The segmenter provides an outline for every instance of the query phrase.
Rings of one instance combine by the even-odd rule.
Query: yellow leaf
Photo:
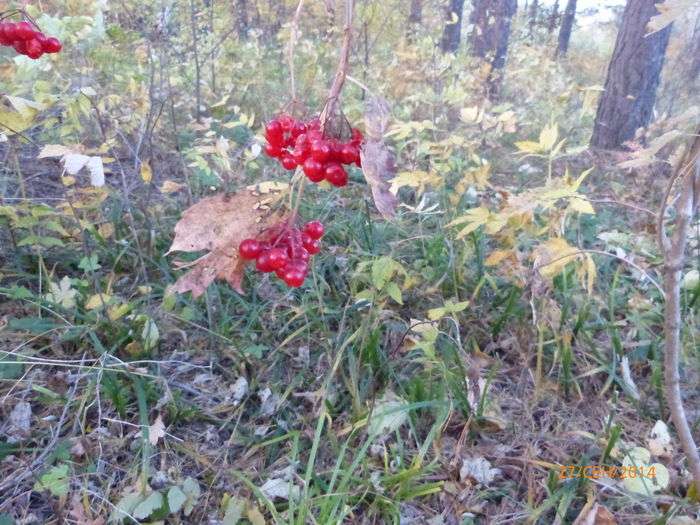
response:
[[[513,250],[494,250],[487,258],[485,261],[485,265],[490,267],[495,266],[499,264],[504,260],[509,257],[513,254]]]
[[[91,296],[85,304],[85,308],[88,310],[94,310],[99,309],[106,305],[110,300],[112,296],[105,294],[96,294]]]
[[[63,176],[62,178],[61,176],[61,181],[64,186],[69,187],[75,184],[76,180],[75,177],[71,176]]]
[[[109,238],[113,236],[115,231],[114,225],[111,223],[102,223],[98,228],[98,234],[105,239]]]
[[[529,154],[533,154],[540,153],[542,150],[540,143],[531,141],[518,141],[520,142],[515,142],[515,146],[521,151]]]
[[[539,138],[539,145],[542,150],[546,151],[550,151],[554,146],[558,138],[558,127],[556,123],[549,126],[545,126],[541,132]]]
[[[577,248],[570,246],[566,240],[562,238],[552,238],[536,247],[533,252],[536,267],[542,276],[546,278],[551,279],[561,273],[567,264],[576,260],[577,256],[580,252]]]
[[[152,181],[152,170],[149,163],[145,161],[141,163],[140,173],[142,181],[147,184]]]
[[[121,304],[108,307],[107,313],[108,317],[111,321],[115,321],[121,318],[125,315],[131,310],[131,306],[128,304]]]
[[[186,187],[184,184],[179,183],[169,180],[163,182],[160,188],[160,192],[166,194],[175,193],[181,190]]]
[[[403,172],[398,174],[389,181],[391,185],[389,190],[392,194],[396,195],[401,187],[407,186],[409,187],[416,188],[419,195],[423,193],[427,186],[439,187],[443,185],[443,180],[439,175],[422,171],[415,171],[411,172]]]
[[[585,214],[595,214],[595,210],[592,205],[588,200],[582,198],[574,197],[569,199],[569,208],[574,211]]]

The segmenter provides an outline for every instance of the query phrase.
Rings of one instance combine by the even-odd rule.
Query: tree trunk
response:
[[[556,28],[558,23],[559,15],[559,0],[556,0],[553,6],[548,22],[548,34],[552,34]]]
[[[475,25],[470,38],[472,54],[480,58],[490,65],[490,72],[487,81],[487,89],[489,96],[496,96],[500,86],[500,70],[504,67],[508,49],[512,17],[517,12],[517,0],[474,0],[470,22]]]
[[[422,20],[422,0],[411,0],[409,18],[409,24],[413,26],[417,26],[421,24]]]
[[[568,0],[564,15],[562,21],[558,39],[558,43],[556,53],[556,57],[562,56],[566,54],[568,49],[572,30],[575,18],[577,4],[577,0]]]
[[[247,0],[236,0],[236,16],[237,32],[240,38],[246,38],[248,33],[248,29],[249,23],[248,14],[247,10],[248,10]]]
[[[447,18],[444,29],[441,44],[441,48],[443,52],[455,52],[459,49],[461,34],[464,0],[449,0],[449,4],[447,12]]]
[[[651,119],[658,85],[671,30],[671,25],[646,37],[646,27],[651,17],[657,14],[655,4],[659,0],[628,0],[623,16],[614,51],[609,65],[604,89],[597,111],[591,143],[592,147],[604,149],[620,149],[623,143],[633,138],[638,128],[647,126]]]
[[[529,29],[529,35],[532,36],[534,32],[535,27],[537,23],[539,5],[538,4],[538,0],[534,0],[530,6],[528,17],[529,17],[529,21],[528,25]]]

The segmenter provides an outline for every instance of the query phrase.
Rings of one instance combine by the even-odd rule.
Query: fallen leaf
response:
[[[273,226],[282,223],[284,218],[281,214],[271,211],[270,206],[275,203],[280,194],[273,192],[262,195],[254,189],[247,188],[235,194],[221,194],[203,199],[186,210],[175,228],[175,237],[168,253],[209,251],[194,263],[192,269],[178,279],[170,290],[181,294],[191,291],[194,298],[201,296],[209,285],[217,278],[228,282],[238,292],[243,294],[242,281],[245,263],[238,255],[238,247],[245,238],[256,238]]]
[[[15,443],[28,436],[31,428],[31,423],[32,409],[30,403],[24,401],[20,401],[14,407],[9,416],[9,428],[5,431],[8,436],[8,443]]]
[[[163,182],[160,188],[160,192],[166,194],[176,193],[185,188],[187,185],[179,183],[169,180]]]
[[[147,162],[142,162],[140,170],[140,175],[143,182],[147,184],[151,182],[153,174],[150,164]]]
[[[496,468],[492,468],[491,463],[483,457],[473,457],[468,458],[464,458],[460,470],[460,481],[472,480],[480,485],[489,486],[494,479],[501,474],[501,470]]]
[[[279,499],[286,500],[298,498],[300,492],[298,487],[291,482],[281,478],[268,479],[260,488],[261,492],[267,496],[271,500]]]
[[[613,514],[605,507],[591,500],[585,506],[571,525],[616,525],[616,521]]]
[[[158,415],[154,423],[149,426],[149,442],[155,446],[161,438],[164,438],[165,434],[165,426],[162,419],[161,415]]]
[[[381,399],[376,402],[368,426],[368,432],[370,436],[382,439],[399,429],[408,420],[407,404],[404,400],[391,391],[387,390],[384,394]]]
[[[673,448],[671,444],[671,437],[669,433],[667,425],[662,421],[657,421],[650,434],[650,438],[647,443],[648,448],[652,455],[656,457],[660,457],[671,458],[673,454]]]
[[[386,144],[384,138],[390,119],[389,105],[384,99],[377,97],[371,97],[366,101],[365,112],[365,141],[360,151],[362,170],[365,178],[371,189],[374,201],[378,210],[386,220],[394,217],[398,201],[395,195],[390,190],[390,180],[394,178],[397,171],[395,157]]]

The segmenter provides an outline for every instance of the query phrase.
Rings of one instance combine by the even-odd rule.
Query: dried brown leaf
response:
[[[245,263],[238,255],[238,247],[243,239],[257,237],[266,229],[281,222],[284,218],[281,214],[273,212],[271,208],[279,196],[279,192],[272,191],[264,193],[250,187],[235,194],[221,194],[206,198],[187,209],[175,227],[175,237],[168,253],[179,251],[184,252],[208,251],[208,253],[190,265],[190,271],[180,277],[170,290],[183,294],[190,291],[195,298],[203,294],[207,287],[217,278],[227,282],[238,292],[243,294],[242,281]]]
[[[390,118],[389,104],[383,99],[378,97],[370,97],[366,103],[365,112],[365,142],[361,149],[362,170],[366,180],[370,187],[376,207],[385,219],[393,218],[398,204],[396,196],[389,191],[390,186],[389,182],[396,174],[397,169],[394,155],[384,141],[384,135],[388,127]]]
[[[368,141],[362,146],[361,155],[362,169],[366,180],[371,189],[374,201],[377,208],[384,218],[389,219],[394,217],[398,201],[395,195],[390,192],[390,185],[389,181],[396,175],[396,168],[394,155],[383,142]]]

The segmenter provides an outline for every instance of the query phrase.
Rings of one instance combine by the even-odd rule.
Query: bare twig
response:
[[[660,225],[659,236],[660,249],[664,252],[664,284],[666,292],[666,301],[664,331],[665,337],[664,374],[666,395],[672,419],[691,471],[696,489],[700,489],[700,456],[685,413],[680,388],[679,359],[682,344],[681,337],[682,316],[681,305],[681,280],[688,235],[691,223],[699,205],[696,193],[700,184],[700,133],[698,133],[690,149],[678,167],[668,186],[659,214]],[[675,231],[670,239],[663,228],[663,219],[668,200],[677,179],[680,187],[676,208]]]
[[[333,82],[331,86],[326,104],[321,114],[320,119],[322,130],[324,130],[327,121],[333,114],[346,79],[349,65],[349,59],[352,37],[352,28],[354,8],[354,0],[346,0],[346,14],[343,41],[338,66]]]

